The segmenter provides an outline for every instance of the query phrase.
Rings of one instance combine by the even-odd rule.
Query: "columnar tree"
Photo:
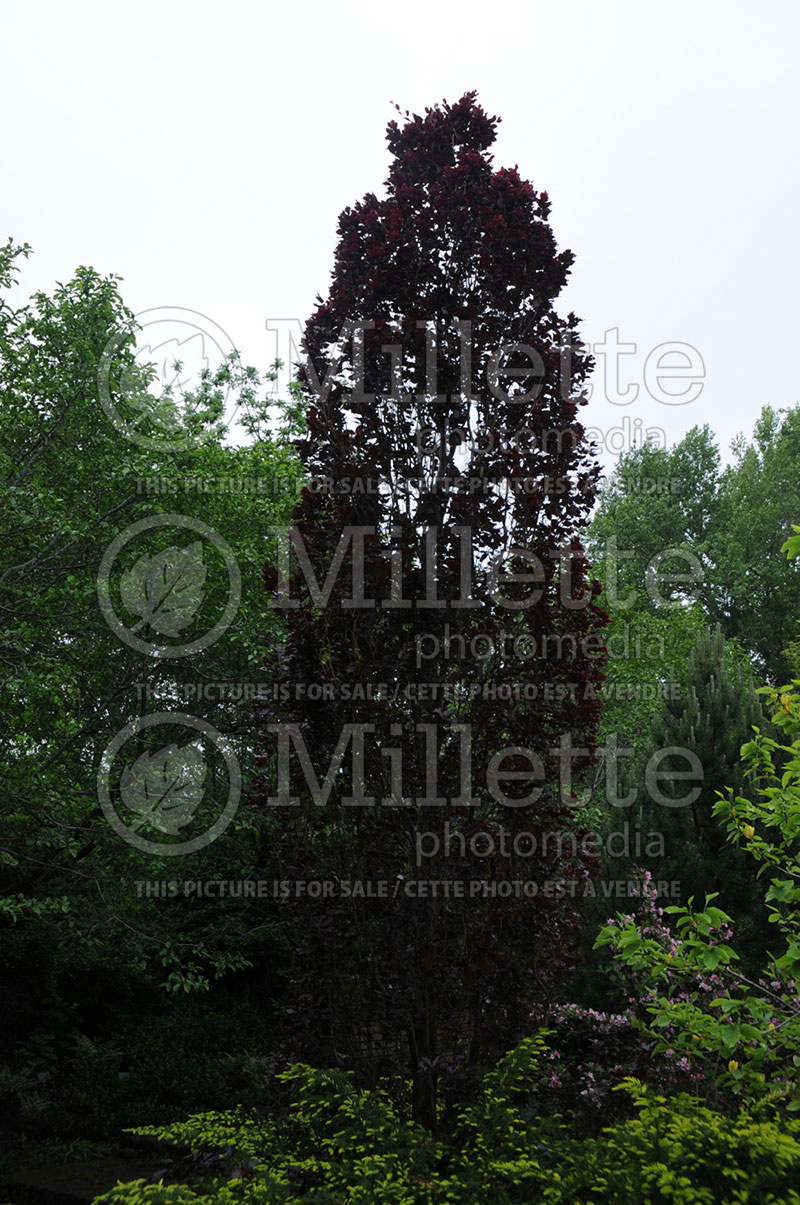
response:
[[[494,170],[489,152],[498,124],[468,95],[388,126],[391,166],[384,199],[371,194],[341,214],[332,286],[307,323],[302,381],[308,401],[308,437],[298,445],[310,479],[295,511],[284,558],[265,570],[274,605],[285,608],[289,629],[275,693],[284,701],[264,709],[265,792],[276,813],[276,847],[286,882],[286,914],[296,953],[293,1037],[306,1058],[345,1061],[369,1080],[383,1070],[411,1067],[414,1115],[433,1126],[438,1088],[510,1045],[569,966],[574,909],[555,884],[587,874],[590,860],[574,845],[573,785],[594,759],[604,616],[578,538],[595,496],[598,469],[578,418],[582,384],[592,366],[577,333],[576,316],[560,317],[553,307],[574,257],[555,246],[547,197],[512,169]],[[306,900],[313,877],[334,883],[332,898]],[[354,881],[378,898],[353,899]]]

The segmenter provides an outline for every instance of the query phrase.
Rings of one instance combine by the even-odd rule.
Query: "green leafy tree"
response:
[[[587,534],[587,550],[594,563],[602,563],[607,570],[606,591],[610,605],[657,614],[666,610],[672,603],[701,601],[707,612],[710,608],[710,577],[711,561],[708,542],[717,522],[720,455],[710,427],[693,427],[679,443],[666,450],[648,443],[623,455],[604,486]]]
[[[740,438],[733,444],[735,462],[721,474],[718,519],[709,542],[715,569],[718,617],[727,636],[738,639],[742,646],[753,654],[755,665],[775,684],[791,676],[797,636],[796,617],[800,612],[800,566],[779,556],[780,547],[790,533],[792,520],[800,511],[800,407],[779,411],[765,406],[756,425],[751,444]]]
[[[710,427],[693,428],[670,450],[647,445],[624,454],[605,486],[590,527],[587,545],[594,562],[604,561],[620,599],[635,597],[635,608],[657,614],[665,603],[700,603],[708,623],[719,623],[727,640],[737,642],[750,658],[755,671],[776,683],[785,679],[797,654],[794,616],[800,608],[800,573],[777,554],[800,504],[800,406],[780,412],[764,407],[749,444],[742,436],[733,443],[734,462],[723,469]]]
[[[680,444],[668,451],[648,443],[622,457],[617,468],[606,483],[588,530],[586,551],[603,586],[603,601],[611,620],[606,639],[608,658],[602,691],[601,746],[615,765],[616,795],[622,799],[633,789],[639,790],[640,768],[651,746],[651,727],[667,701],[686,697],[690,656],[708,621],[708,601],[705,590],[707,557],[703,550],[706,531],[715,509],[719,456],[708,426],[691,430]],[[607,766],[600,765],[585,818],[603,832],[618,823],[621,813],[610,805]]]
[[[295,456],[268,430],[276,426],[258,374],[234,354],[180,398],[153,392],[153,371],[137,362],[134,317],[120,297],[117,280],[80,267],[70,282],[15,307],[10,293],[29,249],[9,242],[0,252],[0,668],[4,749],[0,878],[5,896],[0,917],[6,969],[1,999],[9,1018],[0,1056],[25,1046],[31,1070],[47,1071],[51,1058],[66,1055],[75,1032],[113,1025],[137,997],[151,1004],[159,986],[187,992],[275,954],[275,925],[264,901],[179,899],[159,908],[136,888],[140,881],[241,879],[263,864],[264,823],[252,807],[240,806],[223,839],[178,859],[138,850],[111,828],[98,796],[98,769],[114,736],[158,712],[188,714],[221,734],[216,747],[203,739],[204,765],[182,726],[138,728],[127,774],[112,783],[111,803],[125,813],[132,832],[151,842],[167,842],[191,820],[199,832],[230,796],[225,754],[236,757],[246,778],[252,761],[252,702],[242,684],[259,684],[263,645],[280,638],[281,620],[264,609],[260,568],[270,528],[286,520],[301,476]],[[169,513],[204,526],[227,546],[241,584],[238,609],[219,623],[233,590],[230,570],[215,544],[160,522]],[[224,443],[223,402],[230,390],[257,439],[247,447]],[[180,658],[152,651],[218,624],[219,639]],[[105,554],[133,525],[156,523],[121,548],[108,588],[97,585]],[[100,404],[105,395],[123,415],[139,415],[141,441],[125,438]],[[120,616],[122,634],[107,621],[112,611]]]

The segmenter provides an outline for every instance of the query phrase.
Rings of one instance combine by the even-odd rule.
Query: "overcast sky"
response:
[[[791,406],[800,401],[800,373],[792,353],[800,326],[798,195],[800,5],[792,0],[668,0],[539,0],[448,3],[414,0],[395,5],[358,2],[275,4],[245,0],[112,4],[74,0],[0,0],[3,33],[0,235],[30,242],[36,253],[24,272],[28,288],[50,288],[83,264],[123,276],[122,295],[134,311],[193,310],[224,332],[252,363],[264,368],[276,350],[265,329],[267,319],[306,318],[329,285],[338,212],[368,191],[380,192],[389,164],[384,132],[395,101],[412,111],[475,88],[486,110],[502,117],[494,164],[513,165],[551,196],[555,237],[578,257],[559,309],[580,314],[585,339],[596,345],[610,329],[638,350],[621,358],[621,386],[638,385],[622,405],[595,396],[584,414],[586,424],[607,431],[633,425],[661,428],[671,443],[695,423],[710,423],[725,449],[736,432],[750,433],[762,405]],[[645,360],[658,346],[675,341],[696,350],[664,362],[705,364],[703,385],[689,404],[668,404],[645,382]],[[664,394],[691,384],[662,382]]]

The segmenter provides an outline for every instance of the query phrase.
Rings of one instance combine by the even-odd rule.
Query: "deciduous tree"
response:
[[[587,874],[587,859],[572,849],[571,785],[592,762],[598,718],[603,619],[579,537],[594,498],[598,470],[578,419],[582,383],[591,367],[572,314],[560,318],[553,305],[567,278],[573,255],[558,249],[548,221],[550,202],[514,169],[494,169],[489,151],[498,125],[469,94],[388,125],[391,164],[384,198],[371,194],[341,214],[332,285],[304,328],[308,436],[298,447],[310,481],[294,514],[291,539],[300,567],[269,564],[266,584],[288,616],[289,633],[280,673],[287,703],[264,712],[265,761],[279,748],[279,786],[273,768],[264,779],[269,804],[284,803],[277,852],[290,890],[285,909],[296,952],[293,1039],[306,1058],[345,1060],[369,1080],[382,1068],[412,1071],[415,1117],[434,1125],[437,1089],[514,1043],[534,1002],[548,995],[567,969],[574,908],[552,895],[560,878]],[[335,883],[333,899],[297,899],[315,877]],[[354,899],[353,882],[388,891],[388,898]],[[298,750],[319,778],[319,792],[299,770]]]

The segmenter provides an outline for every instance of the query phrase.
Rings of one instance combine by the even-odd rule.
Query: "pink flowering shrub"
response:
[[[647,1021],[658,994],[642,973],[615,965],[609,968],[622,985],[627,1007],[621,1012],[607,1012],[570,1003],[552,1004],[541,1020],[552,1032],[550,1053],[545,1062],[542,1085],[551,1096],[553,1108],[595,1112],[605,1120],[609,1111],[620,1108],[620,1096],[611,1094],[625,1080],[633,1077],[660,1089],[675,1091],[697,1090],[706,1080],[705,1070],[668,1038],[673,1036],[669,1027],[658,1038],[647,1032]],[[674,955],[677,943],[666,921],[650,871],[641,872],[637,906],[632,917],[608,919],[606,928],[621,932],[629,922],[666,954]],[[678,983],[679,971],[671,972],[675,981],[676,999],[704,998],[710,1001],[723,989],[723,980],[717,972],[692,973],[686,982]],[[727,939],[728,928],[720,928],[720,937]]]

